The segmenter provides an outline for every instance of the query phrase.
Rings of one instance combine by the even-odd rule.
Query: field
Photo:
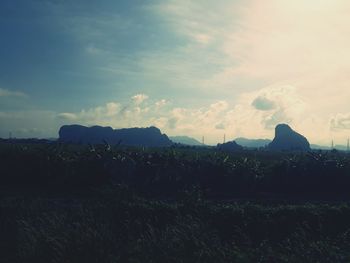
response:
[[[1,262],[350,262],[350,155],[339,152],[278,153],[262,151],[244,151],[235,153],[219,152],[212,148],[175,147],[160,149],[128,148],[108,145],[90,146],[56,144],[21,144],[1,143],[0,148],[0,246]]]

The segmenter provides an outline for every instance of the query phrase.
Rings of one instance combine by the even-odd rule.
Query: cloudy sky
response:
[[[102,125],[116,128],[156,126],[169,135],[188,135],[199,139],[204,136],[207,143],[221,142],[224,134],[230,139],[242,136],[250,138],[273,138],[275,124],[287,123],[314,143],[329,145],[332,139],[338,144],[345,144],[350,134],[350,47],[350,2],[346,0],[204,0],[197,1],[181,0],[104,0],[99,1],[75,0],[1,0],[0,8],[0,137],[8,137],[10,131],[16,137],[57,137],[58,128],[64,124]]]

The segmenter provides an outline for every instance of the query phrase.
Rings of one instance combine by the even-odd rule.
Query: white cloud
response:
[[[224,130],[225,129],[225,125],[223,123],[219,123],[214,127],[217,129]]]
[[[325,143],[330,141],[333,136],[343,140],[348,137],[347,130],[338,127],[347,127],[346,122],[339,119],[331,120],[341,112],[348,112],[350,93],[349,85],[350,51],[349,17],[350,3],[345,0],[324,0],[314,1],[294,0],[269,0],[263,1],[257,0],[233,2],[229,1],[205,1],[186,3],[174,0],[160,4],[156,9],[178,36],[187,38],[188,42],[186,46],[175,50],[176,55],[185,59],[171,60],[170,54],[165,61],[174,61],[172,71],[178,75],[185,76],[187,71],[192,89],[200,93],[210,94],[214,100],[221,94],[237,105],[225,115],[224,126],[243,136],[268,136],[275,124],[282,121],[290,123],[317,143]],[[157,59],[153,64],[160,67],[165,64]],[[177,121],[177,126],[181,128],[181,121]],[[189,122],[185,127],[190,129],[191,125]],[[204,64],[203,71],[197,71]],[[190,62],[197,61],[198,65]],[[177,82],[182,85],[181,79]],[[272,88],[260,88],[268,86]],[[244,99],[248,96],[249,100]]]
[[[60,117],[72,121],[79,121],[84,124],[110,125],[116,127],[146,126],[154,125],[171,134],[185,134],[197,137],[206,136],[206,141],[214,143],[221,139],[224,132],[231,138],[242,136],[255,138],[272,137],[274,126],[281,122],[289,123],[294,128],[304,134],[313,142],[325,143],[335,137],[339,139],[346,139],[349,125],[347,116],[350,94],[349,84],[350,54],[349,14],[350,2],[343,0],[293,0],[208,1],[167,0],[145,9],[157,15],[168,29],[165,37],[174,37],[174,45],[168,44],[154,50],[140,50],[135,57],[124,56],[127,63],[120,63],[119,56],[109,60],[103,69],[113,75],[120,74],[137,79],[142,74],[142,79],[161,88],[173,89],[175,97],[171,97],[171,103],[165,99],[153,101],[146,95],[141,93],[133,96],[128,103],[112,102],[102,106],[73,113],[61,113]],[[83,21],[85,30],[81,30],[80,36],[86,44],[86,51],[90,54],[101,55],[99,49],[103,43],[96,41],[106,24],[109,30],[121,19],[110,17],[100,21],[91,32],[89,25],[95,21]],[[176,103],[183,98],[193,102],[181,107]],[[113,56],[113,49],[107,54]],[[203,103],[204,99],[213,103]]]
[[[27,95],[25,93],[17,91],[13,91],[1,88],[0,89],[0,97],[26,97]]]
[[[83,109],[79,112],[69,113],[61,113],[57,114],[57,117],[62,120],[64,120],[68,123],[77,123],[85,125],[94,125],[111,126],[117,128],[140,126],[150,126],[149,118],[149,114],[150,108],[146,105],[141,103],[149,97],[144,94],[138,94],[130,98],[128,102],[123,104],[118,102],[109,102],[102,106],[94,107],[96,108]],[[153,111],[160,107],[155,104],[151,106]]]
[[[157,101],[155,104],[157,108],[160,108],[166,105],[167,103],[168,105],[168,101],[164,99],[160,99],[162,100]]]
[[[340,113],[331,119],[331,129],[335,130],[336,131],[350,130],[350,113],[344,114],[340,114]]]
[[[77,115],[72,113],[59,113],[57,116],[57,118],[62,120],[65,121],[72,121],[77,120]]]
[[[242,136],[250,138],[272,138],[274,133],[274,126],[281,122],[288,123],[296,130],[302,133],[314,143],[328,144],[331,137],[337,141],[343,140],[342,132],[349,128],[349,114],[338,114],[331,119],[324,119],[313,115],[308,106],[300,97],[297,89],[291,86],[270,86],[253,92],[241,93],[235,105],[225,100],[221,100],[199,107],[179,107],[166,104],[166,100],[155,100],[149,99],[147,103],[137,104],[132,96],[128,102],[109,102],[104,105],[75,112],[67,112],[55,114],[51,112],[0,112],[0,123],[7,123],[7,130],[0,130],[1,134],[7,135],[10,130],[22,136],[39,134],[37,136],[44,135],[45,128],[51,136],[56,136],[59,126],[65,124],[73,124],[111,126],[115,128],[156,126],[169,135],[186,135],[198,138],[205,137],[206,143],[215,144],[222,141],[222,137],[225,133],[227,140]],[[254,100],[262,96],[272,102],[276,106],[270,110],[259,110],[251,105]],[[24,133],[19,130],[25,127],[30,132]],[[42,124],[41,119],[45,119],[45,125]]]
[[[72,123],[77,123],[85,125],[94,125],[111,126],[115,128],[132,127],[139,127],[156,126],[164,132],[171,134],[185,134],[195,136],[199,134],[206,134],[209,142],[212,141],[215,143],[215,133],[213,136],[212,132],[218,132],[217,124],[229,108],[227,101],[218,101],[202,108],[190,108],[170,107],[165,99],[157,101],[150,100],[146,105],[141,102],[148,96],[140,94],[132,97],[129,102],[122,104],[118,102],[111,102],[101,106],[73,113],[61,113],[57,115],[60,121],[64,121],[65,124]]]
[[[204,34],[198,33],[200,34],[196,34],[193,36],[196,41],[204,45],[205,45],[209,44],[212,40],[212,37],[206,34]]]
[[[121,109],[121,105],[119,103],[111,102],[106,104],[106,115],[109,116],[114,116],[119,113]]]
[[[148,96],[144,94],[138,94],[134,96],[133,95],[132,99],[135,103],[136,104],[138,105],[145,101],[147,98],[148,100]]]
[[[205,136],[207,143],[215,144],[221,141],[224,133],[231,139],[242,136],[250,138],[273,138],[275,124],[287,123],[308,137],[314,142],[325,142],[332,137],[329,130],[329,120],[324,121],[311,114],[309,109],[298,93],[297,89],[291,86],[271,86],[252,92],[241,94],[235,105],[223,100],[217,101],[201,107],[178,107],[167,104],[165,99],[158,101],[149,100],[146,104],[135,103],[135,95],[131,98],[129,102],[122,104],[118,102],[111,102],[101,106],[74,113],[62,113],[57,116],[69,123],[79,123],[85,125],[94,125],[111,126],[115,128],[156,126],[169,135],[186,135],[198,138]],[[252,106],[252,102],[260,97],[264,97],[275,106],[269,110],[261,110]]]
[[[264,96],[259,96],[253,100],[252,104],[256,109],[266,111],[274,109],[276,107],[275,103]]]
[[[348,13],[350,6],[349,1],[339,0],[303,1],[273,0],[263,1],[254,0],[247,6],[246,10],[242,12],[240,22],[242,26],[237,30],[232,32],[224,42],[223,51],[233,60],[239,60],[238,64],[227,68],[225,73],[218,76],[222,78],[221,83],[226,79],[242,78],[259,80],[274,84],[288,84],[297,87],[300,95],[306,100],[318,115],[330,114],[336,111],[344,111],[347,106],[347,99],[350,95],[349,82],[350,52],[348,48],[350,44],[350,37],[348,27],[350,20]]]

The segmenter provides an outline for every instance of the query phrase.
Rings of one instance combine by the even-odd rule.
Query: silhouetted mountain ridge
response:
[[[243,147],[235,142],[236,141],[231,141],[221,144],[217,144],[217,149],[219,150],[232,152],[236,151],[240,151],[243,150]]]
[[[161,133],[159,129],[153,126],[145,128],[132,128],[114,129],[110,127],[106,127],[96,126],[88,127],[80,125],[65,125],[60,128],[59,133],[59,142],[90,144],[100,144],[105,141],[112,145],[121,144],[121,145],[138,146],[168,146],[172,145],[172,141],[166,135]]]
[[[197,140],[191,137],[187,136],[169,136],[169,139],[175,143],[186,144],[184,145],[199,146],[203,146],[203,144]]]

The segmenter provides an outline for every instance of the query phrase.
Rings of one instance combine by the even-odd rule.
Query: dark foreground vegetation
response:
[[[0,262],[350,262],[350,206],[348,200],[350,189],[350,160],[348,154],[335,152],[312,152],[304,154],[288,153],[273,153],[261,151],[247,151],[231,154],[210,149],[186,148],[144,149],[112,147],[108,145],[88,146],[49,144],[1,144],[0,152]]]

